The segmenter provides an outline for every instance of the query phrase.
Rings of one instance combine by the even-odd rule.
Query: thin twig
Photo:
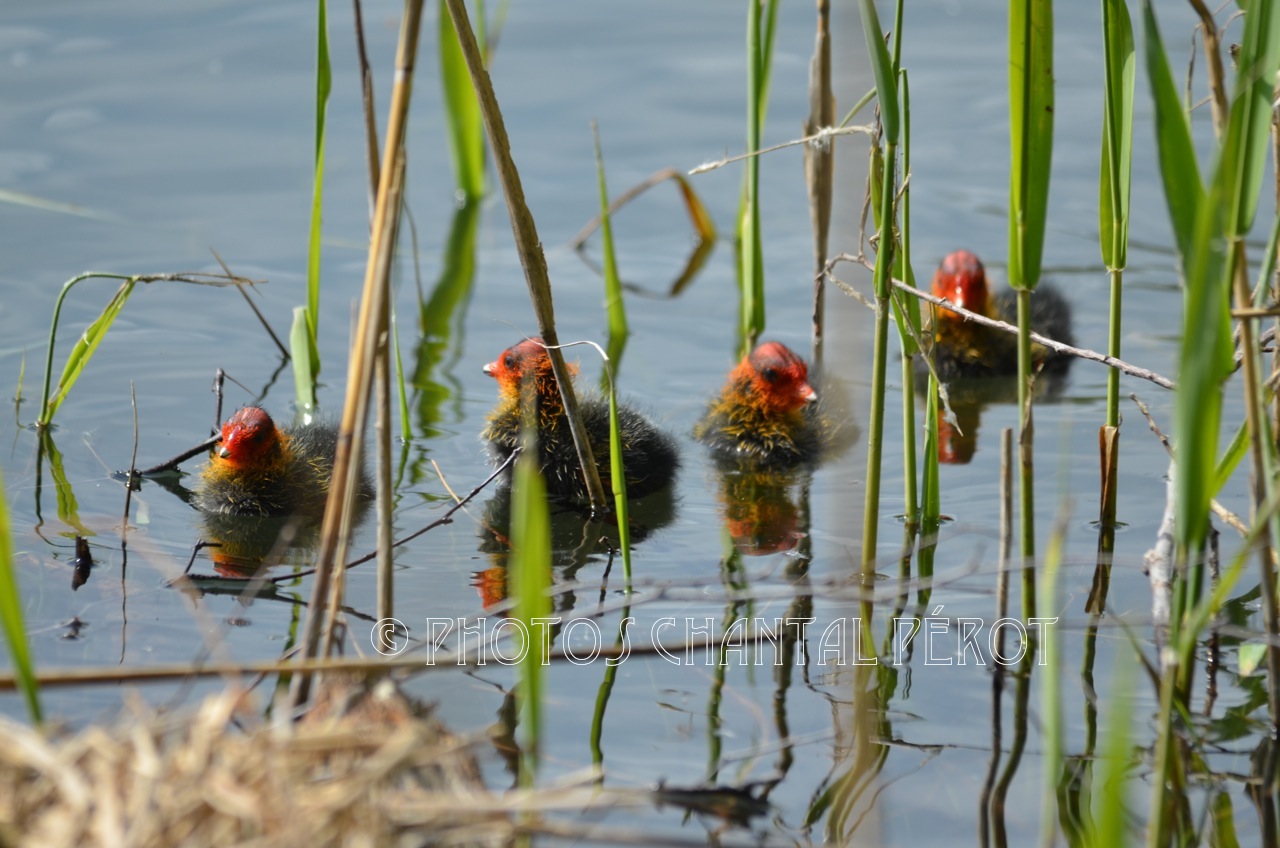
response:
[[[1172,460],[1174,455],[1170,440],[1162,431],[1154,419],[1147,406],[1134,394],[1130,394],[1130,399],[1135,403],[1146,420],[1150,429],[1157,437]],[[1211,498],[1210,505],[1213,512],[1225,523],[1233,528],[1244,537],[1249,536],[1249,529],[1240,518],[1215,499]]]
[[[285,359],[290,359],[290,354],[256,305],[249,296],[241,282],[236,282],[236,288],[241,294]],[[232,273],[215,249],[209,248],[212,254],[227,276],[238,281],[242,279]]]
[[[1175,389],[1177,384],[1156,372],[1136,366],[1119,359],[1087,349],[1079,348],[1059,342],[1032,331],[1030,338],[1041,345],[1062,354],[1098,362],[1132,376],[1147,380],[1167,389]],[[891,277],[890,281],[893,286],[924,301],[950,310],[970,321],[998,330],[1017,335],[1017,326],[970,311],[947,300],[915,288],[900,280]],[[826,274],[844,290],[849,291],[849,287],[836,281],[830,270],[839,262],[859,262],[859,258],[848,254],[842,254],[831,259],[827,264]]]
[[[695,167],[688,172],[689,177],[718,169],[734,163],[790,147],[809,144],[820,145],[829,145],[833,137],[854,134],[863,134],[871,137],[875,137],[875,128],[865,125],[856,125],[847,127],[825,127],[810,135],[751,152],[745,153],[706,163]]]
[[[175,470],[177,466],[188,459],[213,448],[221,439],[220,433],[210,437],[203,442],[171,459],[150,468],[135,472],[131,467],[130,473],[142,477],[152,476],[167,471]]]
[[[400,547],[437,527],[452,523],[454,514],[468,503],[494,480],[509,468],[522,449],[517,447],[507,459],[487,478],[462,499],[457,501],[443,516],[420,529],[394,542],[391,547]],[[298,571],[267,580],[267,582],[276,583],[293,580],[313,574],[318,570],[314,568]],[[373,560],[377,555],[376,551],[344,564],[344,570]]]
[[[136,464],[138,445],[138,420],[136,394],[136,388],[133,380],[131,380],[131,401],[133,416],[133,439],[131,459],[127,477],[121,535],[121,545],[122,553],[127,547],[128,516],[131,504],[131,497],[137,478]]]

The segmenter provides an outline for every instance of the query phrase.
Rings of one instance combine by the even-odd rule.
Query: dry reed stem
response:
[[[321,630],[324,623],[324,652],[331,647],[334,620],[340,603],[342,570],[334,566],[345,557],[350,517],[357,487],[358,464],[354,459],[363,443],[380,321],[387,301],[395,232],[401,206],[394,183],[397,177],[403,180],[404,168],[382,168],[359,316],[349,366],[346,401],[341,419],[333,475],[321,531],[315,584],[302,642],[301,659],[314,658],[321,650]],[[396,163],[403,144],[407,125],[423,0],[407,0],[397,53],[395,81],[382,161]],[[311,675],[299,674],[294,679],[291,695],[294,706],[307,701]]]
[[[559,350],[548,270],[534,220],[525,200],[521,181],[511,154],[509,139],[492,84],[476,42],[465,6],[460,0],[444,0],[458,36],[460,47],[470,73],[506,202],[520,261],[524,271],[541,337],[547,347],[584,478],[593,512],[608,512],[608,504],[579,410],[569,371]]]

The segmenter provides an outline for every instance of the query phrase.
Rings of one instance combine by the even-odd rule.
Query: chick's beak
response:
[[[492,377],[496,377],[495,372],[498,364],[497,360],[493,362],[487,363],[482,367],[483,372],[487,375]]]
[[[801,385],[798,391],[800,398],[806,403],[811,403],[816,401],[818,397],[817,394],[811,386],[806,382]]]
[[[218,449],[218,456],[221,458],[226,459],[230,457],[231,453],[229,449],[224,445]]]

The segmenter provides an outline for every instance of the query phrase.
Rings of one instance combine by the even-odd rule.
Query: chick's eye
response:
[[[776,382],[779,376],[779,372],[775,368],[767,367],[761,373],[761,375],[766,382],[772,383]]]
[[[516,357],[512,354],[506,354],[503,359],[503,364],[506,369],[514,369],[516,365]]]

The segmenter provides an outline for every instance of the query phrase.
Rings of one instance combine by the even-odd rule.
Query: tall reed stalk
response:
[[[894,243],[894,204],[896,181],[897,149],[900,125],[896,73],[884,42],[873,0],[860,0],[859,8],[862,25],[875,77],[882,129],[883,161],[879,208],[879,236],[873,279],[875,302],[875,319],[871,405],[869,416],[866,483],[864,508],[861,568],[864,580],[872,575],[876,558],[886,381],[888,322],[890,306],[890,274],[893,267]]]
[[[1160,716],[1148,846],[1166,846],[1185,817],[1177,811],[1171,789],[1181,784],[1184,768],[1173,718],[1188,702],[1197,634],[1206,623],[1215,599],[1202,599],[1209,502],[1220,479],[1216,460],[1221,421],[1223,385],[1233,366],[1230,306],[1233,293],[1238,307],[1250,306],[1245,238],[1251,229],[1265,167],[1276,69],[1280,64],[1280,13],[1270,4],[1251,4],[1246,14],[1235,83],[1216,164],[1206,191],[1200,184],[1188,126],[1176,93],[1150,0],[1143,0],[1147,60],[1157,118],[1157,136],[1166,195],[1182,260],[1185,285],[1184,335],[1179,360],[1179,391],[1176,398],[1175,578],[1169,638],[1172,647],[1162,668]],[[1263,417],[1264,392],[1252,318],[1245,318],[1240,325],[1247,430],[1253,459],[1254,503],[1261,506],[1256,527],[1264,623],[1273,641],[1268,653],[1270,706],[1273,722],[1280,711],[1280,660],[1274,641],[1276,624],[1275,565],[1271,553],[1272,539],[1280,537],[1280,525],[1269,505],[1277,502],[1274,488],[1275,446]],[[1209,61],[1211,92],[1221,89],[1220,62]],[[1204,34],[1206,49],[1218,45],[1218,34],[1210,16]]]
[[[570,375],[560,352],[547,266],[533,217],[525,201],[521,181],[512,156],[503,118],[464,4],[461,0],[445,0],[477,97],[507,205],[517,249],[525,275],[540,333],[547,347],[586,485],[591,509],[602,513],[608,509],[598,471],[582,422]]]
[[[740,356],[744,356],[754,347],[765,324],[763,254],[760,227],[759,175],[759,157],[752,155],[759,150],[767,108],[773,40],[779,0],[748,0],[747,47],[747,145],[746,174],[738,230],[740,282]]]
[[[1133,96],[1135,69],[1135,53],[1132,27],[1125,0],[1102,0],[1104,60],[1104,110],[1099,207],[1100,242],[1102,258],[1110,277],[1110,313],[1107,354],[1118,359],[1121,355],[1122,276],[1126,264],[1132,148]],[[1114,547],[1114,522],[1116,513],[1119,411],[1119,371],[1108,369],[1105,425],[1099,436],[1103,452],[1104,494],[1100,515],[1104,546],[1109,551]]]
[[[307,338],[306,354],[309,359],[305,372],[312,380],[310,387],[304,387],[300,372],[294,371],[299,409],[310,411],[315,403],[315,381],[321,366],[318,348],[318,326],[321,274],[321,243],[327,106],[332,84],[332,74],[329,53],[327,25],[327,0],[317,0],[317,12],[315,134],[313,157],[313,192],[308,237],[307,272],[307,302],[304,314],[306,320]]]
[[[1048,202],[1053,132],[1054,87],[1053,82],[1053,0],[1009,0],[1009,69],[1011,146],[1009,244],[1009,283],[1017,291],[1018,337],[1018,375],[1020,483],[1020,548],[1024,568],[1030,568],[1035,552],[1032,385],[1030,296],[1039,282]],[[1034,610],[1034,581],[1024,580],[1024,605]]]

